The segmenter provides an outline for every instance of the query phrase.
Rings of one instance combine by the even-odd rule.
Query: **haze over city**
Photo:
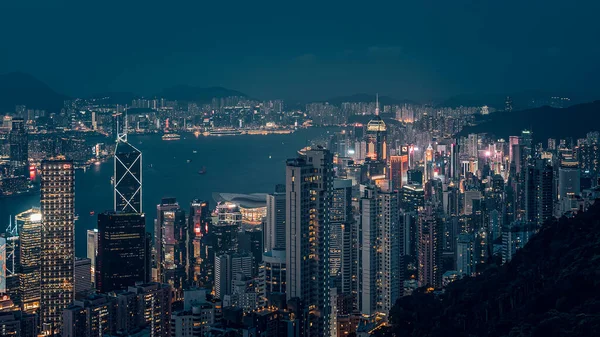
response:
[[[263,99],[281,98],[306,102],[359,93],[379,93],[397,98],[424,101],[468,93],[485,94],[511,94],[527,90],[537,90],[590,100],[598,98],[600,69],[597,61],[600,57],[600,48],[596,42],[600,33],[595,21],[600,4],[593,1],[374,1],[369,3],[352,1],[308,1],[300,3],[269,1],[248,2],[244,1],[207,2],[177,1],[106,1],[95,3],[65,0],[49,1],[32,0],[28,1],[6,1],[0,4],[0,24],[3,51],[0,55],[0,72],[22,71],[36,76],[60,92],[72,97],[83,97],[106,92],[123,91],[149,96],[169,86],[185,84],[204,87],[221,86],[241,91],[252,97]]]

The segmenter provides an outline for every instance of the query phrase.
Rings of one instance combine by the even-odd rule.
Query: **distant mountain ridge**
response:
[[[576,138],[584,137],[587,132],[596,131],[600,122],[600,101],[593,101],[595,102],[574,105],[567,108],[562,109],[545,106],[538,108],[512,112],[500,111],[489,115],[486,120],[477,125],[463,129],[460,135],[465,135],[471,133],[490,133],[500,137],[506,138],[512,135],[519,135],[522,130],[529,129],[533,132],[534,141],[539,142],[543,142],[550,138],[557,138],[562,139],[570,137]]]
[[[510,97],[513,109],[522,110],[541,106],[549,103],[550,98],[554,96],[561,96],[553,93],[534,90],[528,90],[528,91],[500,94],[477,94],[465,93],[449,97],[436,106],[441,107],[449,107],[454,108],[462,106],[469,107],[488,106],[500,110],[504,110],[506,106],[506,101],[507,97]],[[566,105],[571,105],[577,103],[574,101]]]
[[[188,85],[178,85],[164,89],[159,93],[154,96],[157,97],[161,97],[170,100],[174,100],[186,102],[210,103],[213,98],[221,98],[234,96],[249,97],[245,94],[238,91],[216,86],[217,87],[210,87],[204,88]]]
[[[21,72],[11,72],[4,74],[0,74],[0,113],[5,112],[14,112],[17,105],[24,105],[30,109],[41,109],[53,112],[58,112],[64,105],[64,101],[70,98],[65,95],[56,92],[46,84],[31,75]]]
[[[358,93],[360,94],[354,94],[352,95],[335,97],[324,101],[334,105],[339,106],[345,102],[351,102],[355,103],[360,102],[371,102],[375,103],[376,99],[376,95],[374,94]],[[386,105],[391,105],[414,104],[418,104],[417,102],[410,100],[403,100],[397,99],[387,96],[379,96],[379,101],[381,106]]]

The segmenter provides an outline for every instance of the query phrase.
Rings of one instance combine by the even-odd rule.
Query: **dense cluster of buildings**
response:
[[[147,224],[142,201],[142,153],[128,141],[127,128],[118,133],[114,154],[114,208],[98,215],[97,228],[87,232],[87,258],[74,258],[74,200],[76,192],[73,160],[57,157],[41,161],[40,207],[19,213],[1,238],[0,329],[14,336],[58,335],[67,336],[305,336],[366,336],[385,324],[395,301],[419,288],[429,292],[442,290],[447,284],[466,276],[475,276],[493,264],[507,263],[549,219],[584,211],[599,195],[600,133],[590,133],[583,139],[548,140],[547,144],[536,144],[530,130],[503,140],[480,134],[452,137],[474,111],[457,109],[448,112],[410,111],[407,106],[394,110],[407,120],[394,125],[383,120],[377,101],[368,123],[347,125],[325,144],[306,147],[285,163],[286,180],[266,194],[215,193],[216,206],[205,200],[193,200],[186,206],[174,198],[163,198],[156,207],[157,217]],[[27,133],[22,131],[22,120],[12,119],[9,168],[15,177],[27,173]],[[168,106],[165,102],[136,100],[136,109]],[[347,105],[343,109],[368,109],[371,105]],[[149,224],[154,228],[153,236],[145,231]],[[232,103],[216,101],[214,106]],[[454,118],[458,124],[447,124]]]

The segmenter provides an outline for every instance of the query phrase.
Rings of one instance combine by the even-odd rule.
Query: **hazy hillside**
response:
[[[29,108],[34,109],[42,109],[53,112],[59,111],[63,106],[65,100],[69,99],[67,96],[57,93],[47,85],[34,77],[28,74],[20,72],[10,72],[12,73],[0,74],[0,113],[5,112],[13,112],[16,105],[25,105]]]
[[[511,135],[519,135],[522,129],[532,129],[534,136],[534,140],[541,143],[549,138],[583,137],[588,132],[598,130],[598,126],[600,122],[600,101],[575,105],[563,109],[553,108],[546,106],[539,108],[520,111],[505,112],[503,111],[491,114],[487,120],[475,126],[466,128],[460,133],[463,135],[470,133],[491,133],[497,136],[506,138]]]

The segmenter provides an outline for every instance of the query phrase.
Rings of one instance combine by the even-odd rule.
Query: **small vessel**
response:
[[[196,154],[198,152],[195,150],[193,150],[193,153]]]
[[[74,217],[75,222],[76,221],[79,220],[79,216],[77,213]]]
[[[190,163],[192,161],[189,159],[185,162]]]
[[[198,174],[202,175],[206,173],[206,168],[204,167],[202,167],[202,169],[198,171]]]
[[[96,213],[93,211],[92,211],[90,212],[90,216],[92,216]]]
[[[162,140],[178,140],[180,139],[180,135],[172,133],[167,133],[162,136]]]
[[[114,185],[115,180],[114,182],[114,176],[112,176],[110,180],[111,181],[111,185]]]

